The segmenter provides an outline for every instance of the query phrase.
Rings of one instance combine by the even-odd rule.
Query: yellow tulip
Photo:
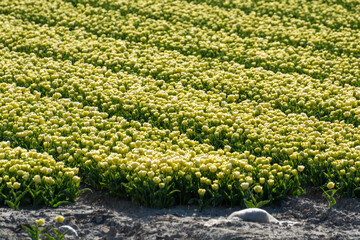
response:
[[[329,182],[327,185],[328,190],[329,189],[333,189],[335,187],[335,183],[333,182]]]
[[[45,220],[42,218],[34,221],[40,226],[44,225],[45,224]]]
[[[260,193],[262,191],[262,187],[260,185],[256,185],[254,188],[255,192]]]
[[[198,189],[198,193],[201,197],[205,195],[206,191],[205,189]]]
[[[63,223],[65,218],[63,216],[59,215],[58,215],[55,217],[55,221],[59,223]]]

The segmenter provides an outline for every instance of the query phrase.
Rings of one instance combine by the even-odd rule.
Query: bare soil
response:
[[[271,223],[257,223],[241,221],[217,223],[209,227],[208,222],[215,219],[223,219],[240,208],[208,207],[200,212],[197,206],[177,206],[166,209],[155,209],[139,206],[128,200],[108,196],[103,192],[83,193],[75,204],[62,206],[56,209],[50,208],[43,208],[35,210],[28,208],[22,208],[18,210],[13,210],[7,207],[0,208],[0,239],[30,239],[20,225],[34,224],[36,219],[44,218],[46,222],[45,226],[55,226],[68,225],[75,229],[78,235],[67,233],[65,239],[193,239],[201,240],[216,239],[351,239],[360,239],[360,202],[358,198],[338,198],[336,205],[330,209],[326,200],[321,193],[313,189],[308,189],[306,194],[296,198],[290,197],[276,204],[263,208],[280,221],[294,221],[299,223],[294,225],[282,225]],[[54,220],[56,215],[62,215],[66,218],[63,224],[56,224]]]

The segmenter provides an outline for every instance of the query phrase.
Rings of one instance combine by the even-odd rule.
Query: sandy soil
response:
[[[225,218],[239,208],[209,207],[200,212],[196,206],[178,206],[167,209],[154,209],[138,206],[129,201],[109,196],[102,192],[84,193],[74,205],[61,206],[57,209],[43,208],[36,210],[22,208],[16,211],[5,207],[0,208],[0,239],[30,239],[27,234],[20,226],[32,223],[37,219],[43,218],[47,221],[46,225],[55,224],[54,217],[59,214],[65,217],[64,225],[69,225],[77,231],[78,236],[68,233],[64,239],[198,239],[228,239],[356,239],[360,239],[360,203],[358,198],[343,198],[337,199],[337,204],[330,209],[320,193],[308,188],[307,194],[297,198],[288,198],[276,205],[263,208],[278,219],[284,221],[297,221],[296,225],[282,225],[271,223],[264,224],[241,221],[220,223],[208,226],[209,220]]]

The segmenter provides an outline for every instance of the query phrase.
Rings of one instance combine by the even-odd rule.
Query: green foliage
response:
[[[28,233],[29,237],[33,240],[45,239],[50,240],[63,240],[65,236],[69,230],[63,231],[57,230],[52,226],[51,225],[52,232],[53,234],[51,235],[48,233],[46,233],[48,229],[48,227],[44,227],[43,229],[40,229],[40,223],[36,222],[35,226],[31,225],[28,226],[22,225],[22,228]],[[45,223],[41,223],[42,226]],[[45,220],[41,219],[39,219],[43,221]],[[53,235],[55,236],[53,237],[52,235]]]
[[[323,195],[326,199],[328,202],[330,208],[336,204],[336,200],[334,196],[337,191],[338,190],[331,189],[329,190],[323,190]]]
[[[47,228],[43,228],[41,231],[39,228],[39,224],[38,226],[37,222],[35,226],[31,225],[29,226],[31,227],[24,226],[23,224],[22,228],[28,233],[29,237],[33,240],[39,240],[41,236],[41,234],[47,230]]]

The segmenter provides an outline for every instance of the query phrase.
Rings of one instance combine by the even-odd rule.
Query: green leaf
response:
[[[17,197],[15,201],[15,202],[19,202],[20,204],[20,200],[30,191],[28,190],[26,190],[23,192],[18,196]]]
[[[245,204],[247,208],[256,208],[256,207],[252,201],[248,201],[244,200]]]
[[[62,204],[68,204],[71,202],[67,201],[60,201],[52,205],[53,208],[56,208]]]
[[[88,191],[88,192],[93,193],[92,189],[89,188],[85,188],[80,190],[79,189],[78,194],[81,194]]]
[[[16,205],[12,202],[9,200],[5,200],[5,203],[10,207],[15,210],[17,210]]]
[[[264,206],[269,203],[270,203],[270,200],[264,200],[266,201],[261,201],[258,203],[257,203],[256,207],[259,208],[263,207]]]
[[[43,234],[42,237],[44,237],[48,240],[57,240],[48,234]]]
[[[333,189],[325,191],[323,188],[324,194],[323,193],[323,197],[324,195],[327,200],[330,208],[336,204],[336,200],[335,200],[334,196],[337,191],[338,190]]]
[[[70,230],[67,230],[59,236],[57,235],[58,236],[58,240],[62,240],[64,237],[69,231]]]

